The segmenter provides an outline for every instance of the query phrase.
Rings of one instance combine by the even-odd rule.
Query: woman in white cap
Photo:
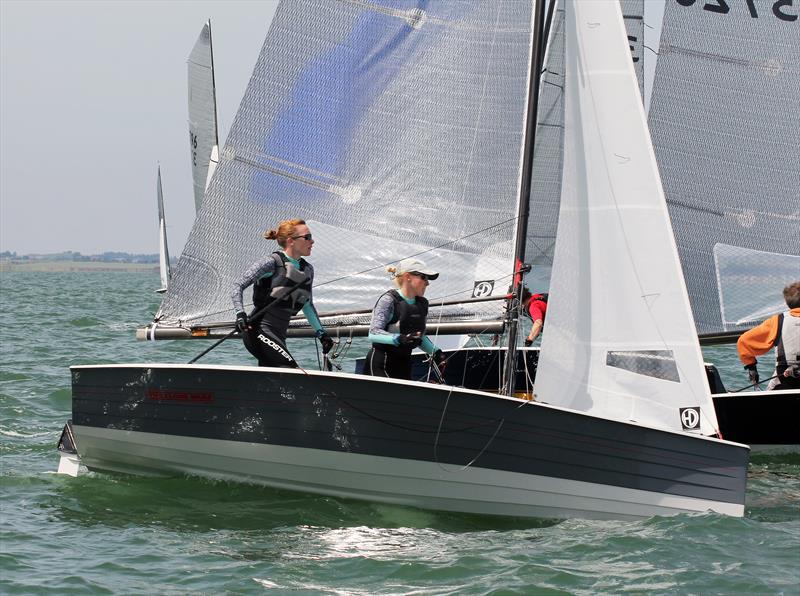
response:
[[[439,274],[427,268],[423,262],[414,258],[403,259],[396,267],[387,267],[388,271],[393,274],[396,288],[388,291],[379,298],[373,310],[369,335],[372,346],[366,357],[364,373],[369,375],[411,380],[411,353],[414,348],[419,347],[431,356],[441,371],[445,360],[444,355],[425,334],[428,302],[423,296],[430,280],[435,280]],[[389,326],[395,323],[399,325],[399,333],[389,332]]]

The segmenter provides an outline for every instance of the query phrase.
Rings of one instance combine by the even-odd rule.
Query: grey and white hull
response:
[[[87,468],[149,474],[192,474],[315,493],[442,510],[501,515],[541,517],[634,518],[709,510],[736,516],[743,516],[748,450],[747,446],[608,420],[542,404],[467,389],[346,374],[269,368],[145,364],[72,367],[73,425],[77,451]]]

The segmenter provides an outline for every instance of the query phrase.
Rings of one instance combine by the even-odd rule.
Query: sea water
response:
[[[5,273],[0,276],[0,350],[0,441],[2,469],[0,496],[0,594],[248,594],[253,593],[332,594],[595,594],[599,593],[798,594],[800,583],[800,456],[753,456],[748,475],[746,515],[742,520],[714,514],[689,514],[635,521],[527,520],[443,513],[302,494],[240,484],[185,477],[164,479],[93,473],[74,478],[55,474],[59,461],[55,448],[63,424],[70,416],[70,364],[160,362],[185,363],[210,344],[203,341],[136,342],[135,328],[150,321],[159,303],[157,275],[122,273]],[[705,350],[706,359],[717,363],[727,388],[743,387],[748,381],[731,346]],[[255,364],[238,340],[230,340],[199,361],[220,364]],[[306,368],[317,367],[316,353],[310,340],[290,340],[289,348]],[[367,351],[363,339],[352,348],[343,368],[352,371],[353,359]],[[762,377],[769,372],[766,357]]]

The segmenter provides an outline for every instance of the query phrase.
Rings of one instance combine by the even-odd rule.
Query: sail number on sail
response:
[[[777,18],[784,21],[793,22],[798,20],[798,13],[787,12],[787,9],[794,9],[800,12],[800,5],[795,5],[795,0],[776,0],[772,6],[772,14]],[[704,3],[702,8],[707,11],[720,14],[728,14],[730,11],[730,4],[731,0],[712,0]],[[760,18],[756,4],[756,0],[744,0],[747,7],[752,18]],[[690,7],[696,4],[698,0],[676,0],[681,6]]]
[[[197,139],[197,135],[190,131],[189,133],[190,139],[190,146],[192,149],[192,165],[195,166],[197,165],[197,147],[198,143]]]

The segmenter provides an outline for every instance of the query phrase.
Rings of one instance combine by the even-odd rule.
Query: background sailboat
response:
[[[199,211],[207,187],[218,161],[218,136],[217,115],[211,24],[210,19],[203,27],[188,58],[188,99],[190,154],[192,169],[195,206]],[[159,165],[157,190],[159,225],[159,255],[161,282],[160,294],[166,291],[171,274],[171,266],[169,260],[160,167]]]
[[[650,128],[698,331],[707,342],[734,341],[742,331],[787,308],[782,297],[782,287],[800,279],[800,169],[800,146],[797,142],[800,112],[788,107],[796,103],[800,69],[797,9],[753,3],[720,3],[718,11],[712,3],[685,3],[669,0],[665,3],[649,116]],[[800,392],[751,392],[715,396],[715,404],[725,435],[745,442],[785,449],[800,450]]]
[[[785,310],[781,294],[782,287],[800,278],[800,169],[800,146],[797,142],[800,114],[795,108],[800,68],[797,10],[744,3],[728,3],[713,11],[709,4],[668,1],[665,7],[649,117],[649,122],[699,334],[735,336],[770,315]]]
[[[157,199],[159,223],[159,265],[161,284],[161,288],[156,292],[163,293],[168,289],[169,281],[171,274],[171,269],[168,246],[167,237],[166,221],[165,217],[160,165],[159,164],[157,176]]]

